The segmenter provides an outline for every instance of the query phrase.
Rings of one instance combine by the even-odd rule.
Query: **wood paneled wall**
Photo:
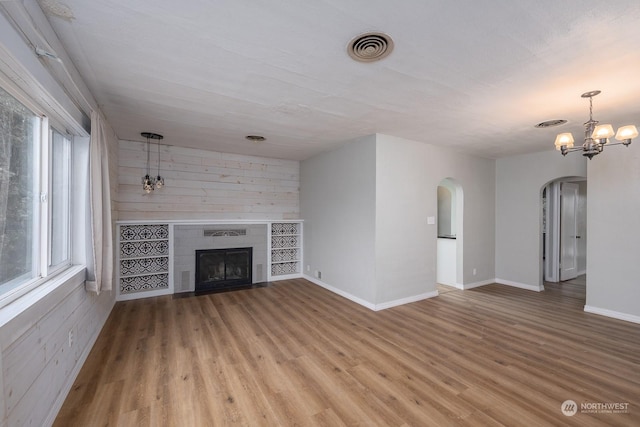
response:
[[[165,187],[146,195],[142,190],[141,179],[146,169],[146,158],[145,143],[121,140],[119,144],[119,184],[118,215],[120,220],[161,219],[166,220],[205,219],[299,219],[299,162],[184,148],[160,144],[160,174],[165,178]],[[158,154],[156,145],[152,143],[150,175],[157,175]]]
[[[114,304],[113,292],[104,292],[98,295],[84,291],[85,270],[78,268],[73,276],[25,310],[0,326],[0,359],[2,363],[3,396],[5,412],[1,426],[44,426],[51,425],[82,365],[86,359]]]

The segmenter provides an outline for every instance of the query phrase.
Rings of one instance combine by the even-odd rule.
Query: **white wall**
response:
[[[142,190],[141,179],[145,172],[146,164],[145,143],[121,140],[119,144],[119,219],[124,220],[154,219],[169,220],[202,219],[299,219],[299,162],[240,155],[162,145],[160,173],[165,179],[165,187],[146,195]],[[157,147],[152,143],[151,158],[151,176],[157,176]]]
[[[495,161],[462,154],[449,149],[386,135],[377,135],[377,189],[376,196],[377,216],[376,237],[378,294],[377,303],[382,304],[434,291],[436,287],[436,268],[437,226],[427,224],[427,217],[437,215],[437,187],[444,178],[452,178],[462,189],[464,200],[462,208],[463,222],[463,237],[457,240],[457,245],[461,245],[464,255],[461,274],[463,283],[468,285],[493,279],[495,262],[493,251],[494,244],[495,174]]]
[[[542,201],[542,188],[549,182],[562,177],[586,177],[586,159],[578,153],[568,155],[564,157],[556,150],[510,157],[496,160],[496,247],[495,251],[496,267],[496,279],[500,282],[534,290],[540,290],[542,286],[542,236],[541,223]]]
[[[588,236],[587,247],[588,261],[586,310],[640,323],[640,231],[640,143],[636,140],[627,148],[620,146],[606,148],[603,154],[599,155],[589,162],[588,168],[587,209],[587,220]]]
[[[304,274],[313,277],[316,270],[321,272],[321,282],[364,303],[372,304],[376,301],[375,290],[375,235],[376,159],[375,136],[371,135],[348,143],[336,150],[320,154],[302,162],[300,170],[300,201],[301,215],[304,220]],[[309,264],[310,272],[305,268]]]
[[[383,303],[436,292],[436,262],[437,225],[427,225],[427,216],[437,217],[437,187],[443,177],[435,175],[429,154],[430,146],[419,142],[382,135],[377,135],[376,224],[376,265],[378,284],[376,304]]]
[[[337,150],[316,156],[301,163],[301,212],[305,222],[304,251],[306,264],[310,265],[312,274],[318,268],[322,273],[322,282],[337,291],[363,300],[373,308],[381,308],[436,294],[436,225],[427,225],[427,217],[437,215],[437,186],[443,178],[452,177],[464,188],[464,233],[470,237],[464,244],[465,260],[463,275],[468,283],[494,278],[494,190],[495,186],[494,161],[472,157],[422,143],[385,135],[373,135],[347,144]],[[472,269],[477,269],[477,275],[473,277]]]

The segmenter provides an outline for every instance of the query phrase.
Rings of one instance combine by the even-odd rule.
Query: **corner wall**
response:
[[[496,160],[496,214],[495,218],[496,236],[495,258],[496,262],[496,280],[500,283],[537,291],[542,290],[542,234],[541,230],[542,188],[551,181],[564,177],[587,177],[587,160],[578,153],[565,156],[554,150],[536,153],[509,157]],[[592,205],[593,201],[589,199],[588,206]],[[591,230],[589,229],[589,241],[591,238]],[[592,182],[589,178],[589,188]]]
[[[300,178],[301,189],[300,198],[301,215],[304,220],[304,274],[315,282],[371,308],[376,301],[375,288],[376,279],[375,248],[376,146],[375,134],[348,143],[336,150],[320,154],[302,162]],[[316,271],[321,272],[321,278],[317,277]]]
[[[313,281],[373,309],[381,309],[437,295],[436,286],[436,254],[437,232],[436,225],[427,224],[427,217],[437,215],[437,186],[443,178],[452,177],[463,187],[464,195],[464,255],[463,278],[469,284],[492,280],[495,276],[494,267],[495,161],[464,155],[448,149],[435,147],[428,144],[385,135],[372,135],[349,143],[336,150],[316,156],[301,163],[301,212],[304,219],[304,262],[311,270],[304,273]],[[316,278],[315,271],[323,273],[321,278]]]
[[[437,188],[443,178],[453,178],[462,188],[464,200],[462,209],[463,229],[457,244],[463,247],[462,284],[470,286],[492,280],[495,276],[494,267],[495,164],[494,160],[465,155],[449,149],[391,136],[378,134],[377,138],[376,245],[376,264],[378,287],[376,303],[384,305],[421,296],[436,295],[436,273],[437,225],[427,224],[427,217],[437,217]]]

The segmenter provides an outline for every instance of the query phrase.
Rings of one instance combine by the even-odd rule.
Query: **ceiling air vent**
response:
[[[388,35],[381,33],[366,33],[358,36],[349,43],[347,48],[348,52],[352,59],[361,62],[371,62],[381,60],[390,54],[393,49],[394,43]]]
[[[534,126],[534,127],[539,128],[545,128],[558,126],[567,123],[567,120],[563,119],[553,119],[555,120],[550,120],[539,123],[535,125]]]

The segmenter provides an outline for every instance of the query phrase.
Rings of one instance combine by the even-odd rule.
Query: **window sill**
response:
[[[85,281],[86,275],[86,267],[83,265],[73,265],[46,281],[24,295],[9,303],[0,309],[0,328],[47,296],[51,294],[66,284],[70,283],[79,284]]]

